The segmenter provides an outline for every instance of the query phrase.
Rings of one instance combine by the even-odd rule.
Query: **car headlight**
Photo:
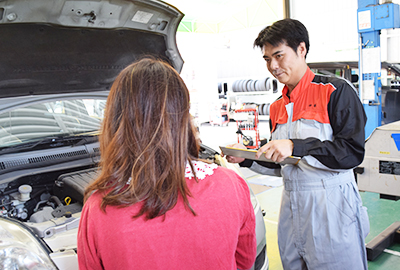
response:
[[[56,270],[57,268],[50,259],[48,248],[42,243],[39,240],[29,229],[17,221],[5,218],[0,218],[0,269],[32,270],[52,269]]]

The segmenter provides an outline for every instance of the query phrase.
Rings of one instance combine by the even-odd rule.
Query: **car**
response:
[[[145,55],[150,55],[168,61],[179,73],[184,65],[176,44],[176,32],[183,15],[178,9],[161,1],[151,0],[82,0],[78,1],[64,0],[0,0],[0,50],[2,54],[0,63],[0,269],[78,269],[77,252],[77,233],[83,202],[83,192],[87,184],[94,180],[99,170],[98,165],[100,157],[98,135],[110,86],[120,71],[134,61]],[[268,269],[265,229],[262,212],[256,197],[251,190],[251,198],[256,216],[257,256],[253,269]],[[235,170],[217,151],[202,144],[200,157]]]

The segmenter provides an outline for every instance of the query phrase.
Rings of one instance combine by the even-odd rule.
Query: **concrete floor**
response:
[[[271,270],[279,270],[283,269],[280,259],[277,242],[277,224],[279,212],[281,195],[283,187],[279,179],[273,178],[267,178],[259,175],[245,168],[240,170],[245,178],[250,184],[260,203],[261,208],[265,210],[266,214],[264,218],[266,228],[267,248],[267,253],[269,260]],[[363,203],[368,209],[370,222],[370,233],[366,239],[366,244],[394,222],[400,221],[400,201],[394,201],[379,199],[379,194],[367,192],[361,192]],[[219,146],[225,146],[229,144],[237,142],[237,135],[236,133],[237,127],[235,122],[229,122],[228,126],[212,126],[207,123],[200,125],[200,136],[203,143],[208,146],[220,151]],[[378,269],[383,270],[400,269],[400,244],[395,244],[390,247],[372,262],[368,262],[368,266],[370,270]],[[261,138],[269,138],[269,128],[268,121],[260,121],[259,128]]]

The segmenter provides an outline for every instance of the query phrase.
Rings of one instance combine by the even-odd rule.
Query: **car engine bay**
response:
[[[93,163],[83,162],[82,166],[59,170],[54,171],[54,167],[58,167],[57,164],[51,164],[48,168],[48,173],[45,168],[41,174],[32,174],[26,173],[22,177],[17,177],[11,182],[0,184],[0,216],[16,219],[23,222],[34,223],[40,223],[49,221],[56,218],[69,217],[74,214],[81,212],[83,205],[83,198],[85,187],[96,178],[99,171],[97,164],[99,160],[99,153],[95,158],[92,156]],[[216,162],[215,155],[220,153],[206,146],[201,145],[199,157],[212,162]],[[58,165],[63,160],[58,160]],[[29,152],[24,154],[29,156]],[[18,171],[23,174],[23,170]]]

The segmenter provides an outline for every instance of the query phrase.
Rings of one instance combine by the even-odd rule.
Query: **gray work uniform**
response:
[[[361,163],[364,156],[364,129],[366,118],[362,105],[350,83],[342,79],[316,75],[309,69],[289,96],[287,96],[287,86],[283,89],[281,98],[271,104],[270,111],[271,140],[291,139],[294,146],[293,155],[302,158],[297,165],[288,164],[281,167],[280,171],[284,184],[278,228],[278,241],[281,258],[284,269],[313,269],[317,270],[332,269],[338,270],[349,269],[353,270],[367,269],[367,260],[364,240],[369,232],[369,223],[366,209],[363,205],[354,179],[353,168]],[[277,168],[266,168],[266,164],[255,162],[250,163],[246,161],[241,165],[265,174],[277,174]]]
[[[362,202],[351,170],[344,172],[336,172],[315,170],[303,160],[296,166],[286,165],[282,170],[284,181],[284,190],[282,195],[281,208],[279,219],[278,236],[279,248],[284,269],[349,269],[356,270],[367,269],[366,251],[364,245],[364,240],[369,231],[369,223],[366,208],[362,206]],[[309,169],[313,170],[312,174]]]

